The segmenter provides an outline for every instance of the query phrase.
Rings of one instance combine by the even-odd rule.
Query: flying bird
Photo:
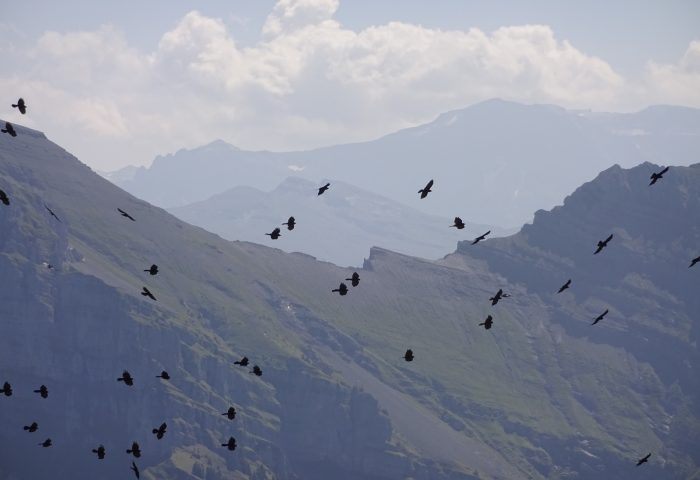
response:
[[[339,288],[331,290],[333,291],[331,292],[337,292],[342,296],[346,295],[348,293],[348,289],[345,283],[340,283],[340,284]]]
[[[244,366],[242,367],[248,366],[249,362],[249,361],[248,357],[245,356],[239,361],[234,362],[235,365]]]
[[[155,301],[157,301],[157,300],[147,287],[143,286],[142,289],[141,295],[149,298]]]
[[[494,306],[503,298],[507,298],[510,297],[510,294],[504,293],[502,289],[499,289],[499,290],[494,296],[489,298],[493,307]]]
[[[13,125],[8,122],[5,123],[5,128],[0,130],[4,133],[7,133],[13,137],[17,137],[17,134],[13,126]]]
[[[38,426],[37,422],[32,422],[31,425],[22,427],[24,430],[30,433],[33,433],[37,431],[38,430]]]
[[[654,172],[650,177],[651,181],[648,186],[654,185],[658,180],[662,179],[664,174],[668,171],[670,167],[667,166],[659,172],[657,173]]]
[[[130,373],[126,370],[124,370],[122,374],[122,377],[118,378],[117,381],[121,381],[125,383],[128,386],[133,386],[133,378]]]
[[[421,193],[420,198],[423,199],[431,192],[432,192],[431,188],[432,188],[434,181],[431,179],[426,185],[423,189],[419,190],[418,193]]]
[[[6,397],[12,396],[13,392],[11,384],[8,382],[4,382],[2,391],[1,389],[0,392],[1,393],[3,393]]]
[[[162,439],[165,433],[166,433],[167,425],[164,421],[158,428],[154,428],[152,431],[153,434],[155,434],[158,440]]]
[[[272,240],[274,240],[278,239],[281,235],[280,230],[279,228],[275,228],[271,233],[264,234],[270,236]]]
[[[44,205],[46,209],[50,214],[52,216],[60,223],[62,223],[59,217],[45,204]]]
[[[140,479],[140,473],[138,468],[136,464],[132,460],[132,466],[130,467],[133,472],[134,470],[134,473],[137,479]]]
[[[92,452],[96,454],[97,454],[98,459],[100,460],[104,459],[106,452],[105,448],[103,445],[99,445],[97,449],[92,449]]]
[[[12,108],[18,108],[18,109],[22,115],[26,114],[26,109],[27,107],[23,98],[19,98],[17,102],[17,104],[12,104]]]
[[[691,261],[691,263],[688,268],[690,268],[692,267],[699,262],[700,262],[700,256],[699,256],[695,258]]]
[[[234,437],[230,437],[228,441],[225,443],[221,444],[221,446],[228,447],[226,448],[230,451],[234,451],[236,449],[237,445],[236,440],[235,441]]]
[[[161,374],[156,376],[156,378],[160,378],[164,380],[170,380],[170,376],[167,371],[165,371],[165,370],[161,372]]]
[[[561,293],[565,290],[569,288],[572,281],[570,278],[565,284],[560,287],[557,293]]]
[[[255,375],[259,377],[262,376],[262,372],[263,373],[261,369],[258,365],[256,365],[252,368],[254,369],[248,373],[250,373]]]
[[[488,315],[484,322],[480,323],[479,326],[485,326],[483,327],[487,330],[491,328],[493,323],[493,317],[490,315]]]
[[[234,420],[236,415],[236,409],[232,406],[228,408],[227,412],[221,414],[221,415],[226,416],[230,420]]]
[[[6,193],[2,190],[0,190],[0,202],[9,207],[10,203],[9,199]]]
[[[412,349],[407,349],[403,358],[406,362],[410,362],[414,360],[414,357]]]
[[[129,214],[123,210],[119,208],[117,208],[118,211],[121,215],[122,216],[129,219],[133,221],[135,221],[135,219]]]
[[[156,264],[152,264],[149,269],[144,269],[144,272],[148,272],[150,275],[154,276],[158,274],[158,267]]]
[[[609,310],[607,308],[604,312],[594,319],[594,322],[590,325],[594,325],[596,324],[600,321],[608,314]]]
[[[460,217],[455,217],[454,220],[454,224],[449,227],[455,227],[460,230],[465,228],[465,224],[464,223]]]
[[[286,225],[289,231],[293,230],[295,227],[295,218],[292,216],[290,216],[287,222],[282,224],[282,225]]]
[[[126,452],[128,454],[132,454],[135,458],[139,458],[141,456],[141,452],[139,444],[137,442],[133,442],[131,448],[132,449],[127,449]]]
[[[594,254],[597,254],[602,251],[613,237],[613,234],[610,234],[608,238],[603,241],[598,241],[597,246],[597,248]]]
[[[350,278],[346,278],[345,280],[347,281],[351,281],[351,285],[354,287],[356,287],[358,286],[360,281],[360,277],[358,273],[356,272],[354,272]]]
[[[47,438],[44,442],[37,444],[45,448],[51,447],[52,445],[52,440],[49,438]]]
[[[326,183],[325,185],[319,188],[318,189],[318,193],[317,195],[319,196],[326,192],[329,188],[330,187],[330,183]]]
[[[652,454],[653,453],[648,453],[647,455],[638,460],[636,466],[639,466],[643,464],[648,462],[650,457]]]
[[[39,393],[42,398],[46,399],[48,396],[48,388],[44,385],[43,384],[36,390],[34,390],[34,393]]]
[[[474,245],[480,242],[481,241],[486,239],[486,236],[490,234],[491,232],[490,230],[479,236],[477,237],[473,240],[472,245]]]

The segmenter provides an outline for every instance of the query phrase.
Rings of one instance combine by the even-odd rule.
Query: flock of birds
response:
[[[134,377],[125,369],[117,380],[129,387],[134,386]],[[135,440],[125,452],[137,459],[141,457],[141,447]],[[489,300],[492,306],[511,295],[500,289]],[[163,422],[160,426],[152,429],[152,433],[161,441],[167,431],[167,423]],[[435,181],[431,179],[422,189],[418,190],[421,199],[425,199],[432,190]],[[611,233],[607,238],[598,242],[594,255],[600,254],[614,237]],[[670,168],[666,167],[660,171],[652,173],[649,185],[655,185]],[[236,439],[232,436],[220,445],[233,452],[237,447]],[[107,452],[105,446],[101,444],[92,451],[100,461],[104,459]],[[348,286],[342,281],[338,287],[330,291],[344,297],[349,291]],[[13,395],[12,385],[5,380],[0,393],[8,398]],[[16,138],[17,133],[12,124],[6,122],[2,132]],[[229,420],[234,420],[237,413],[235,408],[231,406],[221,414]],[[26,114],[27,105],[21,97],[12,107],[18,109],[22,114]],[[360,284],[360,275],[355,271],[351,277],[346,279],[354,288]],[[48,398],[50,392],[44,384],[34,391],[44,399]],[[493,327],[493,317],[489,314],[484,321],[478,324],[488,330]],[[297,221],[291,215],[283,225],[290,231],[294,230]],[[141,295],[153,301],[158,301],[147,287],[143,285]],[[281,229],[277,226],[272,232],[264,234],[276,241],[281,235]],[[409,347],[402,358],[407,362],[413,362],[415,353]],[[0,201],[6,206],[10,206],[10,200],[6,192],[0,189]],[[466,225],[460,217],[455,217],[452,227],[462,230]],[[22,428],[29,433],[35,433],[39,427],[36,421]],[[472,240],[471,244],[475,245],[484,240],[491,233],[490,230]],[[158,266],[154,264],[143,270],[153,276],[159,273]],[[135,222],[135,218],[121,208],[116,209],[122,217]],[[557,293],[561,293],[570,288],[573,279],[569,279],[559,288]],[[249,364],[249,359],[245,356],[234,364],[246,368]],[[254,365],[249,373],[262,377],[262,370],[258,365]],[[171,377],[167,371],[163,371],[155,377],[168,382]],[[327,183],[318,188],[318,197],[330,189],[331,184]],[[140,479],[140,472],[136,462],[132,461],[131,469],[136,477]],[[607,309],[594,319],[592,325],[599,323],[608,313]],[[48,438],[37,445],[47,448],[52,447],[52,439]],[[648,454],[637,461],[637,467],[647,462],[652,454]],[[44,205],[51,216],[61,223],[60,218],[46,205]],[[700,262],[700,256],[691,260],[690,268]],[[46,264],[48,268],[53,268],[51,264]]]

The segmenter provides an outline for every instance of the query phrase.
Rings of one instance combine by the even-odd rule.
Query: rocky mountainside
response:
[[[684,378],[696,365],[697,305],[679,285],[696,272],[683,264],[668,277],[649,279],[644,265],[631,260],[646,247],[643,238],[653,238],[654,251],[676,252],[680,264],[697,244],[696,212],[700,182],[696,168],[674,168],[653,193],[665,192],[663,219],[653,207],[658,198],[640,196],[634,216],[639,232],[620,220],[617,226],[631,233],[596,258],[612,271],[576,280],[569,296],[555,298],[517,276],[517,257],[510,258],[505,246],[539,230],[540,218],[514,238],[489,240],[438,261],[426,261],[375,247],[360,270],[361,283],[343,298],[329,291],[353,271],[261,245],[227,241],[183,222],[110,184],[41,134],[18,126],[18,137],[0,136],[0,186],[12,204],[0,207],[0,381],[11,381],[15,395],[0,399],[0,479],[128,478],[130,461],[124,450],[136,439],[145,453],[138,461],[143,478],[206,479],[404,479],[618,478],[623,479],[689,478],[698,473],[697,440],[700,429],[694,379]],[[662,340],[671,356],[646,355],[620,342],[616,328],[661,322],[660,309],[648,317],[649,301],[671,310],[647,345]],[[553,245],[579,238],[587,256],[593,246],[584,239],[604,237],[604,224],[586,223],[587,208],[571,209],[568,204],[548,215],[582,220],[574,231],[551,228]],[[589,333],[582,331],[584,319],[608,301],[613,314]],[[618,184],[635,188],[651,167],[646,165],[630,170],[617,170]],[[600,279],[625,270],[631,279],[611,292]],[[232,363],[245,354],[264,369],[261,378]],[[535,276],[553,259],[526,251]],[[494,307],[487,301],[500,287],[513,295]],[[125,367],[136,377],[132,388],[115,381]],[[166,420],[169,432],[159,442],[149,431]],[[234,434],[240,447],[232,453],[218,445]],[[219,414],[232,404],[240,413],[232,423]],[[612,188],[609,201],[622,203],[628,190]],[[103,442],[108,456],[100,462],[89,451]],[[581,189],[606,190],[605,175]],[[30,392],[43,382],[51,394],[45,400]],[[650,464],[635,468],[636,458],[652,450]],[[477,325],[492,313],[495,327],[487,331]],[[406,348],[412,348],[417,358],[410,364],[401,359]],[[141,270],[158,263],[161,272],[153,278]],[[158,297],[155,302],[139,295],[145,285]],[[29,434],[21,428],[37,420],[40,432]],[[171,373],[170,383],[154,378],[163,368]],[[49,435],[55,444],[49,449],[36,445]],[[135,223],[118,215],[117,207],[134,215]],[[657,233],[659,225],[688,236]],[[60,222],[48,214],[45,204],[59,216]]]

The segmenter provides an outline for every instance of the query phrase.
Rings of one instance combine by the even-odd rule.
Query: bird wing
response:
[[[613,238],[613,234],[610,234],[609,237],[608,236],[604,243],[606,243],[606,244]]]
[[[434,181],[431,179],[427,184],[425,188],[427,190],[431,189],[433,185]]]
[[[666,173],[669,169],[670,167],[668,166],[666,167],[660,171],[658,175],[662,175]]]

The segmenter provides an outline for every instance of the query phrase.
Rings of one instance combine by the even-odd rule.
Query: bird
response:
[[[484,322],[480,323],[479,326],[485,326],[483,327],[487,330],[491,328],[493,323],[493,317],[490,315],[488,315]]]
[[[594,325],[596,324],[600,321],[608,314],[609,310],[607,308],[604,312],[594,319],[594,322],[590,325]]]
[[[96,454],[97,454],[99,460],[100,460],[104,459],[106,451],[104,446],[103,445],[99,445],[97,449],[92,449],[92,452]]]
[[[279,228],[275,228],[271,233],[264,234],[270,236],[272,240],[275,240],[281,236],[280,230]]]
[[[155,301],[157,301],[157,300],[153,294],[152,294],[148,288],[144,286],[142,289],[141,295],[149,298]]]
[[[155,434],[158,440],[162,439],[165,433],[166,433],[167,425],[164,421],[158,428],[154,428],[152,431],[153,434]]]
[[[261,369],[258,365],[256,365],[252,368],[254,369],[248,373],[250,373],[260,377],[262,374],[263,373]]]
[[[692,267],[699,262],[700,262],[700,256],[696,257],[697,258],[692,259],[691,263],[688,268],[690,268]]]
[[[241,360],[237,361],[234,362],[235,365],[244,366],[242,367],[248,366],[249,362],[249,361],[248,357],[244,356]]]
[[[318,189],[318,193],[317,195],[319,196],[326,192],[329,188],[330,187],[330,183],[326,183],[325,185],[319,188]]]
[[[45,204],[44,205],[46,209],[50,214],[52,216],[60,223],[62,223],[59,217]]]
[[[135,458],[139,458],[141,456],[141,452],[139,444],[137,442],[133,442],[131,448],[132,449],[127,449],[126,452],[128,454],[132,454]]]
[[[44,442],[37,444],[45,448],[51,447],[52,445],[52,440],[49,438],[47,438]]]
[[[455,227],[460,230],[465,228],[465,224],[464,223],[460,217],[455,217],[454,220],[454,224],[449,227]]]
[[[431,179],[426,185],[423,189],[419,190],[418,193],[421,193],[420,198],[423,199],[431,192],[432,192],[431,188],[432,188],[434,181]]]
[[[331,290],[333,291],[331,292],[337,292],[342,296],[346,295],[348,293],[348,289],[345,283],[340,283],[340,284],[339,288]]]
[[[46,399],[48,396],[48,388],[44,385],[43,384],[36,390],[34,390],[34,393],[39,393],[42,398]]]
[[[648,462],[650,457],[652,454],[653,453],[648,453],[647,455],[638,460],[636,466],[639,466],[643,464]]]
[[[17,137],[17,134],[13,126],[13,125],[8,122],[5,123],[5,128],[0,130],[4,133],[7,133],[13,137]]]
[[[486,239],[486,236],[490,234],[491,232],[490,230],[479,236],[477,237],[473,240],[472,245],[474,245],[480,242],[481,241]]]
[[[596,250],[593,255],[597,254],[603,250],[607,245],[609,241],[613,238],[613,234],[611,234],[603,241],[598,241]]]
[[[560,287],[557,293],[561,293],[565,290],[569,288],[572,281],[571,279],[568,279],[566,283]]]
[[[140,477],[140,473],[138,468],[136,464],[132,460],[132,466],[130,467],[133,472],[134,470],[134,473],[137,479],[141,478]]]
[[[25,102],[23,98],[19,98],[17,102],[17,104],[12,104],[12,108],[18,108],[18,109],[22,115],[26,114],[26,109],[27,107]]]
[[[2,190],[0,190],[0,203],[1,201],[4,205],[9,206],[10,204],[9,198],[6,193]]]
[[[290,231],[294,229],[295,227],[295,218],[292,216],[290,216],[287,222],[282,224],[282,225],[286,225],[288,230]]]
[[[234,420],[236,415],[236,409],[232,406],[228,408],[227,412],[222,413],[221,415],[226,416],[230,420]]]
[[[237,445],[236,441],[234,437],[230,437],[226,443],[221,444],[221,446],[228,447],[226,448],[230,451],[234,451],[236,449]]]
[[[650,177],[651,181],[648,186],[654,185],[658,180],[662,179],[664,174],[668,171],[670,167],[667,166],[659,172],[658,173],[654,172],[652,174]]]
[[[148,272],[150,275],[154,276],[158,274],[158,267],[156,264],[152,264],[149,269],[144,269],[144,272]]]
[[[135,221],[135,219],[129,214],[123,210],[119,208],[117,208],[118,211],[121,215],[122,216],[129,219],[133,221]]]
[[[37,422],[32,422],[31,425],[22,427],[24,430],[30,433],[33,433],[37,431],[38,430],[38,426]]]
[[[345,280],[347,281],[351,281],[351,285],[354,287],[358,286],[360,281],[360,277],[358,273],[356,272],[354,272],[350,278],[346,278]]]
[[[4,382],[2,391],[1,389],[0,392],[1,393],[8,397],[12,396],[13,392],[11,384],[8,382]]]
[[[170,380],[170,376],[168,372],[164,370],[163,370],[160,375],[157,375],[156,378],[160,378],[164,380]]]
[[[42,265],[46,266],[47,269],[52,269],[54,268],[53,265],[45,261],[41,263],[43,264]]]
[[[410,362],[414,360],[414,357],[412,349],[407,349],[403,358],[406,362]]]
[[[510,294],[504,293],[502,289],[499,289],[499,290],[494,296],[489,298],[493,307],[495,305],[503,298],[507,298],[510,297]]]
[[[133,378],[130,373],[126,370],[124,370],[122,374],[122,377],[118,378],[117,381],[121,381],[125,383],[128,386],[133,386]]]

